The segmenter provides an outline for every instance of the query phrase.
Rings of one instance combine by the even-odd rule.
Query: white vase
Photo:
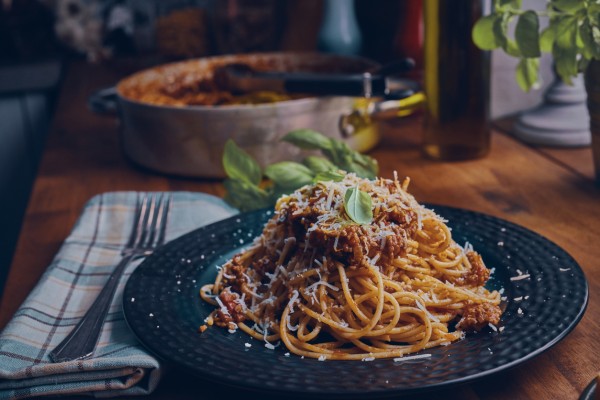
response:
[[[539,106],[524,112],[520,115],[513,131],[513,135],[525,142],[537,145],[564,147],[575,147],[590,146],[591,138],[588,110],[586,104],[587,95],[584,85],[583,74],[573,78],[573,85],[565,84],[560,78],[556,77],[553,83],[545,93],[544,102]]]

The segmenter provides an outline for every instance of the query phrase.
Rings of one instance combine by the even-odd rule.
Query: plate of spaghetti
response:
[[[342,396],[389,395],[429,390],[478,378],[512,367],[546,350],[568,334],[582,317],[588,298],[587,282],[579,266],[564,250],[534,232],[495,217],[456,208],[420,205],[408,191],[409,180],[385,179],[366,180],[347,173],[343,179],[315,182],[279,199],[274,210],[263,210],[239,215],[189,233],[163,247],[140,265],[130,278],[124,292],[124,312],[129,325],[141,342],[159,357],[206,378],[226,384],[263,391]]]

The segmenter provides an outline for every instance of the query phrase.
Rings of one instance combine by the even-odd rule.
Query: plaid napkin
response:
[[[154,390],[165,367],[138,343],[126,325],[121,307],[121,298],[126,279],[122,279],[107,318],[97,347],[92,357],[86,360],[57,363],[50,362],[48,353],[55,348],[73,328],[92,303],[121,257],[121,251],[129,236],[133,222],[137,199],[142,194],[134,192],[113,192],[96,196],[89,201],[70,235],[34,289],[0,335],[0,398],[24,398],[40,395],[88,394],[99,397],[148,394]],[[201,193],[175,192],[172,196],[171,210],[168,216],[166,240],[171,240],[200,226],[231,216],[238,211],[216,197]],[[132,264],[124,274],[127,278],[141,261]]]

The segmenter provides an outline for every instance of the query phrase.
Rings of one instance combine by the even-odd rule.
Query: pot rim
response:
[[[315,52],[292,52],[276,52],[254,53],[232,54],[221,55],[191,59],[163,64],[138,71],[120,80],[115,86],[117,96],[120,102],[126,102],[155,109],[168,110],[198,110],[216,112],[244,111],[257,109],[266,110],[275,108],[279,108],[283,109],[305,104],[309,105],[325,98],[339,98],[343,97],[352,98],[347,96],[314,96],[297,99],[284,100],[271,103],[251,104],[219,105],[217,106],[207,105],[189,105],[179,106],[164,104],[166,105],[159,105],[130,98],[122,94],[123,87],[136,77],[151,73],[157,69],[173,68],[185,64],[191,64],[204,61],[214,61],[241,58],[262,57],[260,58],[306,57],[357,62],[363,63],[371,68],[375,68],[380,65],[376,62],[365,57],[355,56],[349,56]]]

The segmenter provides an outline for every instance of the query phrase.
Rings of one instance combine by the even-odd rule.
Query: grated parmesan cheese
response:
[[[419,359],[431,358],[431,354],[427,353],[429,354],[424,354],[409,356],[398,357],[393,359],[395,363],[396,362],[409,361]]]

